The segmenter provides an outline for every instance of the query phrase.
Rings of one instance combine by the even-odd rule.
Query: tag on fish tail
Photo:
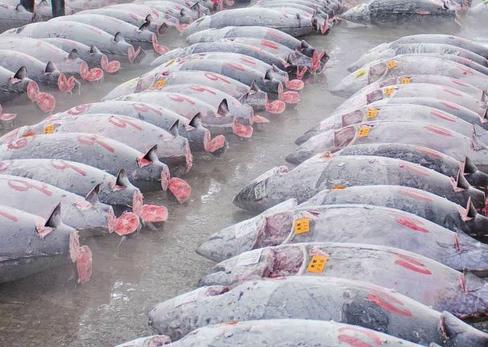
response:
[[[313,255],[307,267],[307,272],[312,273],[319,273],[323,272],[325,268],[329,258],[327,255]]]
[[[55,125],[52,123],[50,123],[45,126],[44,125],[43,132],[45,134],[53,134],[55,131]]]
[[[408,84],[412,83],[412,78],[407,76],[404,76],[399,79],[400,84]]]
[[[294,221],[294,225],[293,227],[294,233],[298,235],[301,234],[308,233],[310,230],[310,219],[308,218],[299,218]]]
[[[374,107],[370,107],[369,109],[368,107],[367,118],[368,120],[372,120],[376,119],[379,113],[379,109],[378,109]]]
[[[363,138],[368,136],[369,134],[370,128],[367,126],[362,126],[358,129],[358,133],[357,134],[359,138]]]
[[[387,66],[388,70],[390,70],[394,69],[398,67],[398,62],[395,60],[390,60],[387,62]]]
[[[395,90],[395,88],[390,86],[391,87],[385,87],[383,90],[384,95],[388,97],[390,97],[394,94]]]

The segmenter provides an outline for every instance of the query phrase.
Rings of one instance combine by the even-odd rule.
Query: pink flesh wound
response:
[[[205,145],[205,150],[210,153],[212,153],[224,147],[226,139],[225,139],[224,135],[217,135],[217,136],[210,140],[205,142],[204,147]]]
[[[190,185],[185,181],[184,180],[179,178],[174,177],[169,180],[169,182],[168,187],[170,191],[175,197],[178,201],[179,203],[183,203],[185,202],[190,198],[192,189]]]
[[[266,111],[273,114],[280,114],[284,112],[286,108],[286,105],[284,101],[280,100],[275,100],[271,102],[266,104],[265,107]]]

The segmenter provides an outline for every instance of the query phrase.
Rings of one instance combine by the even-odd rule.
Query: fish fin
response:
[[[250,91],[251,91],[255,92],[260,91],[260,90],[255,80],[251,82],[250,87]]]
[[[151,23],[153,19],[151,14],[149,14],[145,17],[145,21],[149,23]]]
[[[79,55],[77,49],[73,49],[69,52],[68,57],[68,59],[74,59],[72,60],[79,58]]]
[[[61,223],[61,203],[58,203],[56,207],[53,210],[50,215],[47,219],[44,225],[44,226],[54,228],[54,229],[58,227]]]
[[[48,61],[46,65],[45,72],[46,73],[50,73],[56,71],[57,69],[56,65],[51,61]]]
[[[194,115],[189,122],[189,125],[195,128],[197,128],[201,126],[202,124],[201,117],[201,113],[198,113]]]
[[[168,131],[173,135],[176,137],[179,136],[179,120],[176,120],[174,124],[170,127]]]
[[[27,70],[25,66],[21,66],[17,71],[14,76],[15,79],[22,80],[26,78],[27,76]]]
[[[92,204],[95,204],[99,202],[99,193],[101,184],[99,183],[94,186],[86,196],[85,199],[86,200]]]
[[[224,98],[218,106],[217,111],[218,114],[224,116],[228,114],[229,112],[229,108],[227,100]]]
[[[125,169],[120,169],[116,177],[116,184],[117,186],[126,187],[130,185],[131,184],[128,177],[127,173]]]
[[[93,54],[97,53],[101,53],[101,52],[95,45],[92,45],[91,44],[90,49],[89,53]]]
[[[158,161],[157,150],[157,145],[153,145],[144,155],[142,158],[143,159],[153,162]]]
[[[122,36],[121,32],[117,32],[114,36],[114,41],[117,42],[121,41],[123,40],[123,36]]]
[[[150,22],[146,21],[138,28],[138,31],[142,31],[146,29],[150,24]]]

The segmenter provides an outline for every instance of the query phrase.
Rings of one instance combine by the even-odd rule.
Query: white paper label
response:
[[[243,266],[252,265],[258,263],[260,259],[262,253],[262,249],[258,249],[252,251],[241,254],[238,259],[237,264],[239,266]]]
[[[259,200],[265,197],[266,197],[266,184],[264,180],[256,185],[254,191],[256,201],[257,200]]]

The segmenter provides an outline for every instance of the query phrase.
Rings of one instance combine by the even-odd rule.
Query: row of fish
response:
[[[484,214],[487,167],[482,151],[486,108],[484,97],[488,76],[476,69],[472,58],[457,59],[461,47],[481,62],[488,57],[478,43],[457,37],[440,35],[417,35],[379,46],[364,55],[334,92],[343,95],[357,94],[346,101],[329,117],[298,139],[299,148],[286,159],[299,166],[291,170],[284,166],[274,168],[261,175],[241,190],[234,199],[236,206],[261,214],[217,232],[197,249],[197,253],[218,262],[199,282],[200,288],[156,305],[149,314],[149,323],[159,335],[133,341],[126,346],[175,340],[174,346],[192,346],[202,342],[214,345],[244,344],[256,339],[275,346],[291,331],[306,345],[314,343],[321,332],[337,344],[352,340],[357,345],[398,345],[487,346],[488,336],[462,320],[485,320],[488,312],[488,248],[486,244],[488,219]],[[412,48],[409,65],[404,65],[405,53],[390,54],[400,42],[414,42],[419,47],[432,47],[428,52]],[[319,320],[351,325],[319,327]],[[360,333],[352,337],[343,337],[342,331]],[[302,328],[310,332],[304,338],[299,335]]]
[[[43,112],[52,112],[56,106],[54,96],[39,91],[38,84],[56,88],[63,92],[71,93],[75,87],[80,85],[78,79],[92,82],[101,80],[106,72],[113,74],[121,68],[120,59],[132,63],[140,61],[144,53],[143,48],[151,47],[157,55],[167,52],[167,48],[158,43],[158,36],[171,26],[180,30],[203,14],[210,12],[209,4],[207,8],[199,2],[191,0],[185,1],[174,0],[162,2],[147,1],[134,3],[118,4],[78,12],[74,15],[57,17],[45,22],[32,23],[3,32],[0,36],[0,102],[5,102],[20,94],[26,94],[30,100],[36,103]],[[12,116],[5,115],[6,120],[11,121]]]

